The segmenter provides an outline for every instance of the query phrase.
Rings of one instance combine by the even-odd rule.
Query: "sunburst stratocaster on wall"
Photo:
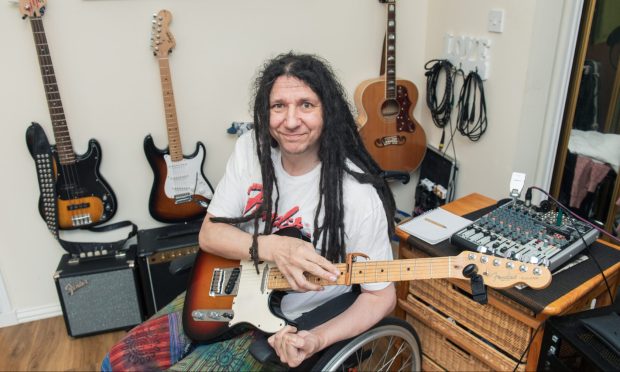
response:
[[[357,120],[361,137],[368,151],[383,170],[410,172],[418,168],[424,157],[426,150],[426,137],[423,129],[415,119],[413,113],[418,97],[418,89],[412,82],[396,78],[396,7],[395,0],[380,0],[387,3],[387,27],[385,49],[385,71],[381,77],[364,81],[357,88],[354,95],[354,100],[359,112]]]
[[[152,49],[159,62],[159,68],[163,93],[167,132],[169,145],[166,149],[162,150],[155,147],[152,137],[148,135],[144,141],[144,151],[154,173],[154,178],[149,201],[149,211],[154,219],[164,222],[182,222],[203,217],[207,211],[203,206],[209,203],[213,195],[213,188],[202,171],[206,153],[205,147],[201,142],[197,143],[195,152],[187,157],[183,155],[177,118],[168,57],[175,44],[175,40],[169,29],[172,16],[168,10],[162,10],[154,15],[152,35]]]
[[[57,197],[58,225],[59,229],[72,229],[89,227],[103,223],[112,218],[117,209],[116,197],[108,184],[101,175],[99,171],[101,159],[101,147],[94,138],[89,141],[88,151],[81,155],[76,155],[73,149],[51,58],[46,36],[41,18],[45,11],[46,0],[20,0],[19,7],[23,18],[29,18],[33,34],[53,129],[55,144],[52,149],[54,157],[54,178]],[[42,198],[39,198],[39,212],[45,220],[44,207]]]
[[[267,333],[274,333],[287,323],[278,307],[285,290],[290,290],[290,285],[280,271],[270,263],[261,263],[258,275],[253,262],[226,259],[199,250],[193,269],[185,300],[183,316],[183,326],[186,333],[191,339],[198,341],[207,341],[217,338],[225,338],[239,326],[249,324]],[[495,288],[506,288],[519,284],[525,284],[535,289],[544,288],[551,282],[551,272],[545,267],[503,259],[478,253],[465,251],[456,256],[448,257],[409,259],[387,261],[375,261],[353,262],[350,254],[347,259],[348,263],[336,264],[341,273],[336,283],[326,281],[311,275],[307,276],[308,280],[323,286],[334,285],[346,285],[379,282],[391,282],[424,279],[449,278],[466,279],[463,272],[468,265],[475,265],[485,285]],[[290,230],[295,228],[280,229],[277,234],[291,236],[300,236]]]

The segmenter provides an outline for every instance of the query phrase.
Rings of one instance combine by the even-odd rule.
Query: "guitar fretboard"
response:
[[[167,131],[169,147],[169,151],[172,161],[179,161],[183,159],[183,153],[180,138],[174,95],[172,85],[170,68],[168,58],[162,57],[159,58],[160,74],[163,93],[164,105],[165,110]]]
[[[464,278],[462,274],[463,267],[461,263],[453,262],[452,257],[439,257],[435,258],[427,258],[409,259],[386,261],[379,261],[357,262],[353,263],[351,271],[351,284],[375,283],[380,282],[392,282],[425,279],[452,278]],[[281,290],[290,289],[290,285],[286,279],[277,268],[272,268],[269,273],[268,288]],[[346,264],[337,264],[336,266],[341,272],[341,274],[336,282],[330,282],[312,275],[307,276],[310,282],[324,286],[333,285],[345,285],[345,280]]]
[[[386,65],[385,77],[386,83],[386,99],[395,99],[397,94],[396,89],[396,8],[395,2],[390,2],[387,6],[386,44],[386,59],[385,57]]]
[[[40,68],[53,129],[59,161],[63,165],[74,164],[76,159],[68,129],[59,91],[44,29],[41,17],[31,17],[30,21],[34,38]]]

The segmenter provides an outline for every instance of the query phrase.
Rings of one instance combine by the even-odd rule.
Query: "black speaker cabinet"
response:
[[[144,297],[146,316],[149,317],[167,304],[186,289],[190,276],[195,257],[199,249],[198,242],[198,235],[202,221],[194,221],[194,222],[170,225],[158,228],[138,230],[138,264]]]
[[[54,278],[60,301],[68,334],[73,337],[77,337],[121,329],[128,329],[138,324],[143,320],[141,298],[139,290],[135,260],[135,248],[118,254],[95,259],[76,261],[68,254],[63,255],[60,261]]]

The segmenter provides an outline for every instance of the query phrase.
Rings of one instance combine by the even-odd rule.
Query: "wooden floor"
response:
[[[116,331],[93,336],[89,336],[78,338],[72,338],[67,333],[64,321],[62,316],[0,328],[0,371],[99,371],[101,361],[111,346],[123,337],[127,333],[124,331]]]

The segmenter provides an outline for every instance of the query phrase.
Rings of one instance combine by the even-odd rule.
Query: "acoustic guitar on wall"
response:
[[[188,156],[184,156],[182,149],[168,57],[175,45],[175,40],[169,29],[172,16],[169,10],[161,10],[153,18],[151,45],[154,54],[158,59],[164,103],[166,124],[169,146],[165,149],[161,150],[155,147],[152,135],[147,135],[144,141],[144,150],[148,161],[154,173],[154,178],[149,201],[149,213],[158,221],[171,223],[176,222],[184,222],[198,218],[202,218],[206,212],[205,206],[209,203],[213,195],[213,189],[203,172],[206,151],[203,143],[198,142],[194,153]]]
[[[381,77],[367,80],[361,83],[357,88],[354,95],[355,104],[359,112],[357,120],[361,137],[368,151],[383,170],[390,171],[412,172],[418,168],[424,157],[426,150],[426,138],[424,130],[414,118],[413,113],[418,97],[417,87],[409,81],[396,78],[396,5],[395,0],[379,0],[387,4],[387,27],[385,48],[385,70]]]
[[[99,171],[101,160],[101,147],[95,139],[90,140],[87,152],[81,155],[76,155],[69,132],[46,36],[42,21],[42,17],[45,11],[46,0],[20,0],[19,7],[22,18],[29,18],[31,25],[46,97],[52,125],[55,143],[52,147],[53,161],[53,181],[55,185],[59,229],[67,229],[86,228],[101,224],[111,219],[117,210],[117,201],[114,193]],[[39,202],[39,213],[46,220],[44,203],[49,202],[40,197]]]

